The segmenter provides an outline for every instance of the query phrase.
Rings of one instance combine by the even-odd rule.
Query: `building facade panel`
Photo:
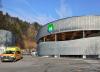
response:
[[[39,43],[39,49],[40,47],[39,55],[58,55],[56,54],[65,55],[95,55],[100,54],[100,43],[99,45],[100,41],[100,37],[94,37],[90,38],[87,38],[75,40],[68,41],[64,41],[50,42],[43,42]]]
[[[54,24],[55,29],[54,30],[52,33],[57,33],[70,31],[74,31],[77,30],[75,31],[80,30],[100,30],[100,16],[84,16],[80,17],[74,17],[66,19],[63,19],[56,21],[50,23]],[[42,37],[48,35],[52,34],[48,32],[47,29],[48,24],[44,26],[43,26],[40,30],[37,37],[37,40]]]
[[[48,24],[43,26],[39,31],[39,32],[37,36],[38,44],[38,54],[41,55],[100,55],[100,16],[84,16],[80,17],[75,17],[67,18],[59,20],[58,20],[50,23],[54,25],[54,30],[52,32],[48,32]]]
[[[12,44],[12,40],[13,42],[12,37],[12,33],[10,31],[4,30],[0,30],[0,44],[6,45],[9,44],[9,45]]]

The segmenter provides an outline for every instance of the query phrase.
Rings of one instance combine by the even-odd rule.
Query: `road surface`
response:
[[[0,72],[100,72],[100,60],[86,60],[75,58],[50,58],[38,57],[34,57],[25,55],[22,60],[20,60],[16,62],[11,62],[13,63],[9,62],[3,62],[5,63],[0,62]]]

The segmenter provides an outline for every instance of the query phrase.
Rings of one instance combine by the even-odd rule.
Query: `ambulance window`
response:
[[[17,54],[20,54],[20,51],[17,51]]]

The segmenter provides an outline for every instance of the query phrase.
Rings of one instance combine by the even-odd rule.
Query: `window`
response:
[[[83,38],[83,31],[74,31],[71,37],[71,40]]]
[[[81,31],[74,31],[72,32],[68,32],[58,33],[57,36],[57,40],[60,41],[70,40],[79,39],[83,37],[83,32]]]
[[[52,35],[45,36],[45,41],[55,41],[55,34],[50,34]]]
[[[39,39],[39,42],[43,42],[43,37]]]
[[[6,51],[2,54],[14,54],[15,52],[16,51],[12,51],[8,50],[10,51]]]
[[[83,38],[83,31],[70,31],[72,32],[67,32],[57,33],[56,35],[57,41],[62,41],[73,40]],[[84,30],[84,36],[85,38],[90,37],[100,36],[100,30]],[[55,38],[55,34],[50,34],[52,35],[48,35],[46,36],[41,38],[41,39],[39,40],[44,41],[44,37],[45,39],[45,41],[55,41],[56,39]]]
[[[87,30],[89,31],[85,31],[85,37],[91,37],[100,36],[100,30]]]
[[[18,54],[22,53],[20,51],[16,51],[17,55]]]

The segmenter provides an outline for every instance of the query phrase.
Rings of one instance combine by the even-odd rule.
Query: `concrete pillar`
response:
[[[83,29],[83,38],[85,38],[85,33]]]
[[[57,35],[55,33],[55,43],[57,40]]]
[[[45,36],[43,39],[45,43]]]
[[[57,52],[57,48],[56,50],[57,46],[55,46],[55,53],[54,57],[57,58],[58,57],[56,53]],[[57,35],[55,33],[55,45],[57,40]]]
[[[83,59],[86,59],[86,55],[83,55]]]

